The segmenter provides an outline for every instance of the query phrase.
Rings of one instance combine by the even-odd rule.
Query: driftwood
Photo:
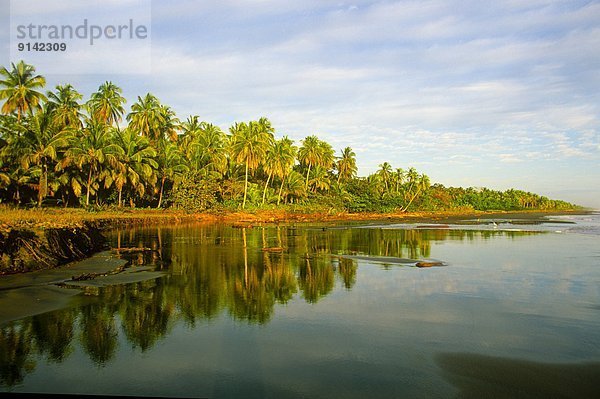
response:
[[[262,251],[267,252],[284,252],[285,250],[285,248],[281,247],[266,247],[262,248]]]
[[[158,250],[150,248],[144,247],[121,247],[119,248],[113,248],[113,250],[115,250],[119,252],[133,253],[144,252],[158,252]]]

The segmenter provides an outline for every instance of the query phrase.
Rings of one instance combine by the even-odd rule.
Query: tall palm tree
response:
[[[24,133],[21,137],[23,145],[27,150],[21,161],[24,168],[28,168],[34,164],[36,168],[35,173],[39,175],[38,186],[38,206],[41,206],[43,198],[47,195],[48,187],[48,171],[51,162],[56,160],[58,152],[68,144],[68,136],[66,131],[59,129],[57,124],[51,117],[50,113],[43,109],[36,114],[29,117],[23,127]]]
[[[420,194],[427,190],[430,186],[430,180],[428,176],[424,174],[418,176],[414,179],[414,183],[415,191],[407,205],[401,211],[406,211],[417,197]]]
[[[406,173],[405,172],[402,168],[396,168],[394,175],[395,181],[396,182],[395,186],[395,190],[396,194],[398,194],[400,189],[400,186],[403,184]]]
[[[174,111],[170,107],[165,105],[160,105],[160,112],[161,116],[159,120],[158,131],[158,140],[162,141],[166,138],[172,141],[177,141],[178,137],[178,132],[181,128],[181,124]]]
[[[159,167],[155,159],[157,152],[151,145],[148,138],[137,135],[135,131],[129,128],[127,128],[115,134],[115,141],[124,151],[118,159],[118,166],[114,168],[111,180],[119,192],[118,199],[119,206],[122,206],[122,194],[123,188],[129,186],[132,190],[142,196],[146,189],[145,183],[156,184],[156,175],[155,170]],[[133,200],[130,200],[132,207],[134,204]]]
[[[106,165],[111,168],[118,168],[118,158],[123,154],[123,149],[112,141],[111,128],[100,121],[96,119],[88,119],[82,133],[71,136],[69,147],[65,152],[64,157],[60,165],[62,168],[73,165],[82,170],[87,169],[86,192],[86,206],[89,206],[90,195],[94,179],[98,177],[102,167]]]
[[[317,136],[312,135],[307,137],[302,141],[302,145],[299,150],[298,157],[300,162],[308,167],[306,175],[305,189],[308,189],[308,185],[309,175],[312,167],[320,162],[321,154],[321,150],[320,141]]]
[[[126,102],[126,99],[121,95],[122,89],[108,80],[107,82],[103,83],[96,92],[92,93],[91,97],[87,104],[91,116],[101,122],[110,126],[117,125],[125,111],[123,106]]]
[[[209,123],[202,122],[195,141],[193,145],[194,163],[200,168],[204,168],[210,172],[216,172],[220,174],[224,172],[228,166],[225,151],[226,136],[219,127]]]
[[[234,161],[245,165],[245,179],[244,194],[242,207],[244,210],[246,202],[248,183],[248,176],[249,170],[257,168],[266,155],[267,148],[273,139],[272,133],[266,127],[264,123],[252,121],[247,124],[243,122],[234,124],[230,129],[230,144],[232,155]]]
[[[0,74],[3,78],[0,82],[0,100],[6,100],[0,111],[5,114],[17,113],[17,117],[19,122],[26,113],[31,114],[33,109],[40,109],[42,101],[46,100],[44,94],[37,90],[43,88],[46,82],[43,76],[34,74],[36,68],[21,61],[17,64],[11,63],[12,68],[9,72],[4,66],[0,70]]]
[[[278,204],[280,203],[281,191],[284,183],[285,177],[288,174],[295,162],[297,149],[293,144],[293,141],[286,136],[281,139],[273,142],[267,152],[264,167],[265,170],[268,174],[268,178],[263,193],[263,198],[262,203],[264,204],[266,196],[266,192],[269,181],[273,176],[281,178],[281,184],[278,196]]]
[[[281,183],[278,195],[277,205],[279,205],[281,197],[282,191],[286,178],[290,173],[296,161],[296,157],[298,152],[298,147],[294,146],[293,141],[286,136],[285,136],[279,141],[281,149],[276,153],[278,153],[276,162],[279,164],[275,172],[276,176],[281,179]]]
[[[127,116],[127,120],[129,123],[129,128],[132,129],[141,135],[148,138],[152,141],[157,141],[161,135],[160,127],[165,121],[166,113],[159,101],[155,96],[148,92],[143,98],[138,95],[138,101],[131,106],[131,111]]]
[[[410,167],[406,173],[405,175],[406,183],[407,187],[404,193],[405,199],[406,201],[410,197],[417,184],[419,179],[419,175],[417,171],[414,167]]]
[[[350,179],[355,176],[357,172],[356,159],[356,155],[351,147],[347,147],[342,150],[342,154],[337,163],[338,175],[337,182],[346,181]]]
[[[385,162],[379,165],[380,170],[379,168],[378,172],[377,172],[381,179],[384,183],[385,187],[387,193],[389,189],[389,182],[392,175],[392,166],[387,162]]]
[[[74,128],[82,128],[82,123],[81,118],[83,116],[81,112],[82,105],[78,102],[82,99],[82,95],[73,88],[74,87],[69,84],[64,85],[56,85],[56,92],[47,92],[48,97],[47,108],[52,114],[57,123],[62,127],[70,126]]]
[[[157,174],[160,181],[160,190],[157,208],[161,208],[165,183],[168,179],[173,181],[189,170],[188,166],[185,163],[185,159],[179,150],[176,144],[172,143],[166,143],[162,151],[158,155],[158,165]]]
[[[181,151],[184,155],[192,167],[192,160],[194,157],[195,145],[197,138],[200,133],[202,123],[198,115],[190,115],[185,121],[181,123],[180,128],[182,132],[181,136],[178,140],[178,145]]]
[[[265,202],[267,189],[272,176],[273,176],[275,168],[275,161],[276,155],[275,151],[276,141],[273,141],[269,146],[266,152],[265,161],[264,159],[263,168],[267,175],[267,179],[263,191],[262,202],[263,206]]]

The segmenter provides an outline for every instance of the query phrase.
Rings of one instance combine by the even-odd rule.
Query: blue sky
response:
[[[193,113],[226,129],[234,122],[268,116],[280,136],[285,134],[298,141],[313,133],[331,143],[337,151],[348,145],[356,151],[360,176],[372,173],[384,160],[399,168],[413,166],[444,185],[483,186],[499,189],[515,187],[600,208],[600,2],[592,1],[311,1],[252,0],[182,1],[152,2],[151,74],[46,74],[49,85],[70,82],[86,96],[108,78],[122,87],[130,105],[137,96],[150,91],[176,110],[181,120]],[[43,3],[27,12],[47,15],[53,7],[65,14],[78,2],[58,1]],[[135,66],[141,58],[134,52],[114,56],[125,66]],[[125,10],[135,0],[112,2]],[[5,30],[0,35],[8,47]],[[85,63],[75,57],[69,63]],[[111,18],[114,13],[103,15],[93,16]]]

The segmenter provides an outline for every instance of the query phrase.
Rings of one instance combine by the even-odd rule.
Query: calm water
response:
[[[548,397],[550,393],[576,397],[600,397],[600,215],[557,217],[554,222],[541,224],[470,222],[437,229],[417,225],[273,226],[242,229],[219,225],[194,225],[114,231],[109,235],[113,247],[147,247],[153,251],[124,254],[131,262],[130,270],[149,274],[144,282],[88,287],[61,309],[0,325],[0,391],[207,397],[516,397]],[[416,260],[442,260],[446,267],[415,268]],[[144,265],[166,273],[149,273]]]

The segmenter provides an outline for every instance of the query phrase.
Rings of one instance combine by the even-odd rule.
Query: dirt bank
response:
[[[50,228],[41,230],[13,229],[6,233],[0,232],[0,274],[6,274],[24,272],[35,270],[52,268],[76,260],[85,258],[105,248],[106,240],[102,235],[99,228],[89,225],[85,225],[81,227],[65,228]]]

